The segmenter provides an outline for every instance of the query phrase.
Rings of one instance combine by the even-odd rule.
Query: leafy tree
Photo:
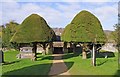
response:
[[[4,26],[2,26],[2,47],[5,48],[3,47],[9,48],[13,48],[14,47],[10,42],[11,37],[13,36],[16,31],[19,24],[13,21],[12,21],[8,23]]]
[[[1,25],[0,28],[0,48],[2,48],[2,26],[4,25]]]
[[[48,25],[44,19],[44,18],[36,14],[33,14],[31,15],[25,19],[19,27],[17,31],[14,35],[11,40],[12,43],[17,43],[22,44],[29,43],[27,44],[32,43],[33,45],[33,51],[35,54],[35,58],[36,60],[36,55],[37,43],[40,43],[44,50],[44,52],[42,53],[46,54],[46,48],[48,44],[48,43],[53,41],[55,37],[55,33],[54,32]]]
[[[90,12],[84,10],[82,11],[76,15],[72,21],[71,22],[71,23],[66,26],[64,31],[62,35],[62,40],[65,42],[71,42],[75,44],[76,43],[82,43],[83,45],[82,44],[83,50],[83,59],[84,57],[85,55],[86,57],[85,48],[86,50],[86,46],[85,44],[89,43],[87,44],[93,43],[94,46],[94,43],[104,43],[106,41],[106,37],[104,33],[100,22],[97,17],[90,13]]]
[[[116,24],[114,25],[115,31],[111,32],[113,33],[111,34],[113,39],[114,39],[117,44],[119,42],[118,38],[119,40],[119,27],[120,25],[118,24]]]
[[[120,55],[120,24],[115,24],[114,28],[115,27],[115,30],[113,34],[113,37],[115,41],[117,43],[118,50]],[[119,63],[120,64],[120,62]],[[119,58],[120,59],[120,58]],[[120,61],[120,60],[119,60]]]

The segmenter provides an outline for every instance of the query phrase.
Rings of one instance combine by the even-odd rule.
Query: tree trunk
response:
[[[42,54],[45,55],[46,55],[46,43],[41,44],[43,45],[43,50],[44,50]]]
[[[52,42],[51,42],[49,43],[48,44],[47,46],[46,44],[46,54],[52,54]]]
[[[70,53],[72,51],[73,53],[73,49],[71,41],[70,43]]]
[[[20,51],[21,45],[22,44],[17,44],[17,48],[19,52]]]
[[[49,48],[50,46],[49,50],[49,54],[52,54],[53,52],[53,42],[50,42]]]
[[[35,61],[37,60],[37,43],[33,43],[33,52],[34,54],[32,60]]]
[[[87,52],[86,54],[84,43],[82,46],[82,59],[87,59]]]
[[[83,47],[82,52],[82,59],[87,59],[87,57],[86,54],[87,56],[85,49]]]
[[[73,53],[76,53],[76,44],[73,44]]]
[[[65,53],[69,52],[67,50],[67,42],[64,42],[63,52]]]
[[[50,45],[49,43],[47,47],[46,45],[46,54],[49,54]]]
[[[95,66],[96,66],[96,54],[95,49],[95,45],[93,43],[93,47],[92,56],[92,65]]]

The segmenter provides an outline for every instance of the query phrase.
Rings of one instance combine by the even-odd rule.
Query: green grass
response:
[[[115,55],[115,57],[110,57],[106,58],[102,57],[101,58],[97,58],[96,63],[97,66],[96,67],[92,66],[91,58],[86,59],[84,60],[82,59],[82,55],[81,54],[76,56],[75,54],[71,53],[69,54],[65,54],[63,57],[64,61],[66,64],[68,68],[71,75],[114,75],[119,74],[119,70],[117,73],[118,67],[118,53],[114,53]],[[74,64],[71,65],[66,62],[70,62]]]
[[[6,51],[8,52],[4,52],[4,58],[6,63],[2,65],[2,74],[5,75],[46,75],[50,72],[49,71],[52,64],[52,61],[53,57],[49,55],[44,55],[44,56],[40,54],[38,54],[38,56],[37,61],[32,61],[29,59],[17,59],[16,56],[19,52],[17,51]]]
[[[120,71],[117,71],[118,67],[118,58],[117,54],[119,53],[115,53],[114,52],[115,56],[106,58],[102,57],[97,58],[97,63],[96,61],[97,66],[95,67],[93,67],[91,63],[91,59],[89,58],[85,60],[82,59],[82,55],[80,55],[82,54],[78,55],[72,53],[68,53],[70,54],[65,54],[63,57],[63,59],[68,68],[71,75],[120,75]],[[46,75],[48,74],[52,64],[52,60],[54,58],[49,55],[44,55],[44,56],[40,54],[38,54],[38,56],[37,61],[32,61],[29,59],[16,59],[16,55],[20,52],[14,51],[7,51],[9,52],[4,52],[4,56],[6,64],[3,64],[2,67],[2,74],[6,76],[7,74],[7,76],[12,75]]]

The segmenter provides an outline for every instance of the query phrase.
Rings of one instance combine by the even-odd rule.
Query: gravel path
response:
[[[62,59],[62,54],[53,54],[54,58],[52,66],[50,70],[49,75],[57,76],[62,75],[68,75],[69,77],[70,74],[67,68],[67,67]]]

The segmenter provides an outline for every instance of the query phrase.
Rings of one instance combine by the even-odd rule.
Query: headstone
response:
[[[17,56],[18,59],[23,58],[34,58],[35,55],[32,50],[34,48],[32,47],[22,47],[21,49],[20,47],[20,52]]]
[[[4,55],[2,50],[0,50],[0,63],[4,62]]]

